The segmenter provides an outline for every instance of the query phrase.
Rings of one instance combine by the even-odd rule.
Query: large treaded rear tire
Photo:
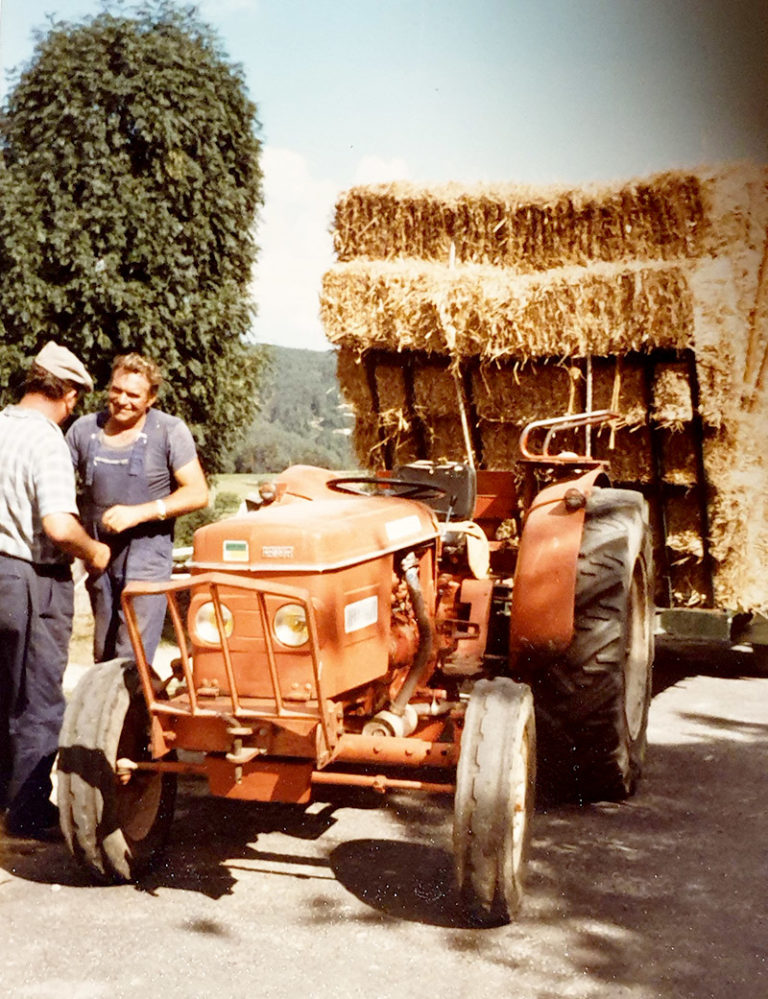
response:
[[[506,678],[478,681],[473,688],[465,717],[457,772],[453,836],[455,871],[463,901],[472,920],[479,925],[494,925],[506,922],[517,912],[523,895],[525,871],[530,843],[535,790],[536,744],[533,698],[529,687]]]
[[[173,816],[176,790],[176,775],[139,771],[133,773],[127,783],[122,783],[115,773],[116,760],[126,757],[136,762],[150,759],[148,716],[135,664],[129,660],[118,659],[97,664],[82,676],[67,706],[60,737],[57,784],[61,827],[72,854],[95,880],[105,882],[131,881],[142,874],[165,844]]]
[[[562,659],[543,668],[534,686],[540,747],[539,763],[543,786],[562,797],[584,801],[621,800],[633,793],[641,773],[645,752],[653,654],[653,592],[651,539],[646,504],[641,494],[630,490],[595,487],[587,503],[584,530],[578,558],[573,641]]]

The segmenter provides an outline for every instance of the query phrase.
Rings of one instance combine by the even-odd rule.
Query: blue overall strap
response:
[[[145,422],[134,443],[129,461],[128,473],[131,477],[144,474],[146,453],[149,435],[154,435],[159,428],[159,419],[154,409],[150,408],[147,412]]]
[[[96,451],[99,438],[109,414],[105,411],[98,414],[96,418],[96,426],[93,432],[89,435],[85,456],[85,466],[84,485],[88,490],[93,484]]]

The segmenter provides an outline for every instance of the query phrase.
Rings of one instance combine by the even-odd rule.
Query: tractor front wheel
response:
[[[149,760],[149,721],[135,663],[119,659],[97,664],[84,674],[67,706],[61,733],[57,777],[61,827],[66,841],[75,858],[99,881],[114,882],[133,880],[146,870],[165,842],[173,816],[176,790],[176,775],[138,770],[119,777],[116,762],[124,758],[137,762]]]
[[[535,794],[536,742],[533,700],[529,687],[506,678],[477,681],[472,691],[465,716],[457,774],[453,838],[456,878],[469,914],[478,925],[490,925],[508,922],[518,909],[522,898]]]

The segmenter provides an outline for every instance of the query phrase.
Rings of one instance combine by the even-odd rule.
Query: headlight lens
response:
[[[202,643],[215,646],[220,645],[222,640],[217,623],[214,604],[209,601],[200,606],[195,616],[194,623],[194,629],[197,639]],[[233,631],[233,615],[226,605],[220,604],[225,637],[230,637]]]
[[[309,634],[306,610],[302,605],[292,603],[281,606],[276,613],[273,622],[273,628],[276,638],[284,645],[295,648],[305,644],[309,639]]]

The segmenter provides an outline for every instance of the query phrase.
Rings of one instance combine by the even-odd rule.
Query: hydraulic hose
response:
[[[401,565],[417,622],[419,641],[417,652],[410,670],[404,683],[389,709],[392,713],[402,716],[421,678],[432,651],[433,640],[431,623],[425,605],[419,578],[419,563],[415,553],[411,552],[403,559]]]

